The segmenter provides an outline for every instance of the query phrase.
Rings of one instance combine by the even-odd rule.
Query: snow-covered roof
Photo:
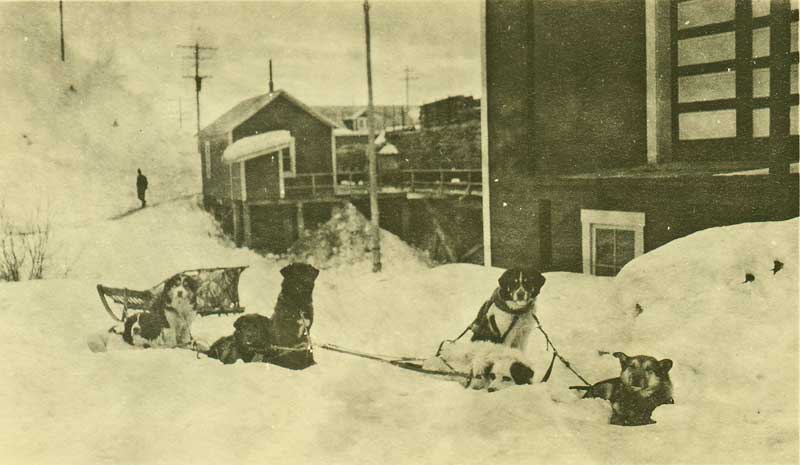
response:
[[[376,138],[374,142],[377,145],[382,145],[386,143],[386,132],[385,130],[380,132],[380,133]]]
[[[392,144],[388,143],[382,147],[378,153],[378,154],[383,155],[394,155],[399,153],[398,149]]]
[[[237,126],[246,121],[256,113],[276,100],[279,96],[283,96],[292,103],[307,113],[323,123],[333,128],[337,127],[338,125],[323,115],[300,101],[284,90],[277,90],[274,92],[261,95],[240,102],[213,122],[201,130],[201,135],[207,136],[225,133],[232,130]]]
[[[246,160],[252,158],[290,146],[294,140],[289,131],[285,130],[278,130],[239,139],[224,150],[222,159],[224,163],[232,163]]]

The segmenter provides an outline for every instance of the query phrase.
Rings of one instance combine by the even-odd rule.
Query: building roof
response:
[[[201,135],[207,136],[226,133],[233,130],[237,126],[241,124],[251,117],[257,112],[276,100],[279,96],[283,96],[310,115],[327,125],[333,128],[337,127],[337,124],[310,107],[304,104],[284,90],[277,90],[277,91],[253,97],[240,102],[213,122],[201,130]]]
[[[290,146],[294,140],[289,131],[285,130],[277,130],[242,138],[230,145],[224,150],[222,158],[224,163],[232,163],[246,160]]]

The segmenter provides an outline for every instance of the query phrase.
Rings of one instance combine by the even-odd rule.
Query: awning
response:
[[[381,155],[394,155],[399,153],[398,149],[392,144],[388,143],[382,147],[378,153]]]
[[[223,162],[228,164],[242,161],[260,156],[268,153],[277,151],[283,148],[291,147],[294,143],[294,139],[287,130],[278,130],[239,139],[224,150],[222,158]]]

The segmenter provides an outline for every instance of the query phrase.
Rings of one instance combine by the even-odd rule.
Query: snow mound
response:
[[[657,410],[655,415],[668,413],[684,417],[679,421],[711,427],[728,421],[735,425],[748,424],[764,428],[756,440],[769,442],[788,456],[797,455],[798,328],[798,218],[781,222],[749,223],[705,230],[670,243],[630,262],[616,278],[618,309],[634,316],[634,322],[626,345],[619,349],[673,359],[675,366],[671,375],[676,387],[676,409]],[[665,422],[678,421],[677,416]]]
[[[360,264],[371,261],[371,250],[369,234],[370,222],[351,203],[345,205],[334,207],[329,220],[314,230],[305,232],[289,249],[289,260],[306,262],[322,269],[335,268],[347,265]],[[409,264],[413,266],[427,266],[428,262],[426,255],[408,245],[395,235],[385,230],[381,230],[381,249],[382,261],[391,266],[404,267]]]

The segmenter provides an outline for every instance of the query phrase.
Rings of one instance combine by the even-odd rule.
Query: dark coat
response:
[[[146,177],[142,174],[140,173],[137,177],[137,191],[139,195],[142,195],[146,190],[148,186],[148,182]]]

